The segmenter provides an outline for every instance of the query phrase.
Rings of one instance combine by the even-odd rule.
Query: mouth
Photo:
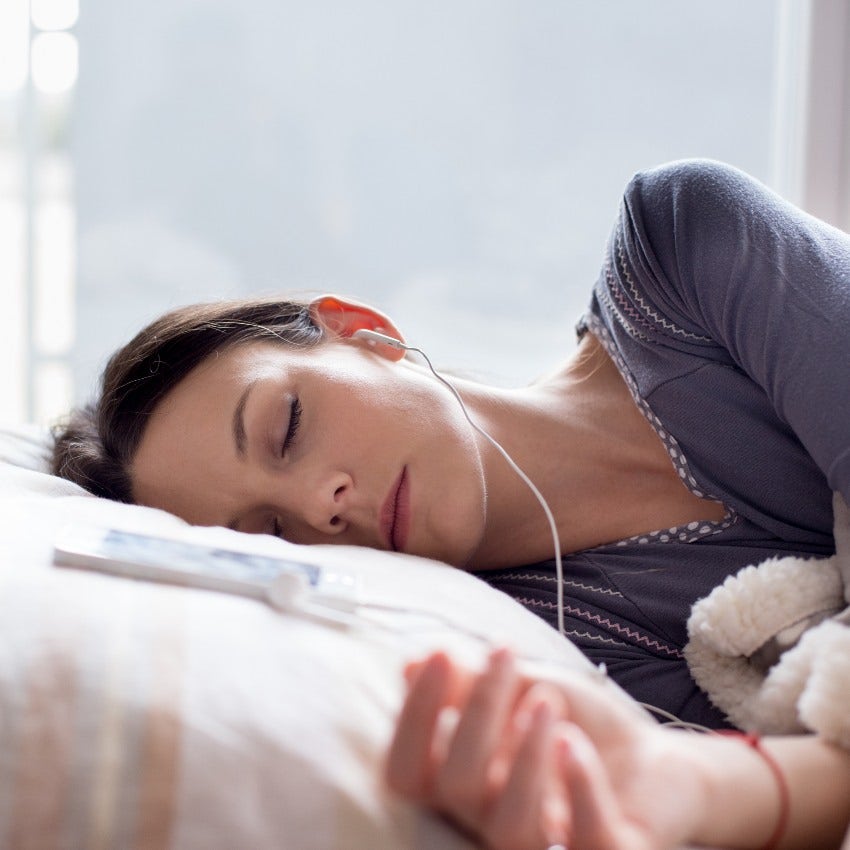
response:
[[[389,549],[403,553],[406,545],[410,521],[409,496],[409,481],[406,465],[386,498],[381,510],[380,525],[382,536]]]

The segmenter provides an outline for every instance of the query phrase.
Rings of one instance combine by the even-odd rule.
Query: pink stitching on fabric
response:
[[[582,609],[565,604],[564,611],[588,621],[609,628],[615,632],[631,639],[635,642],[657,650],[679,659],[684,657],[680,650],[670,647],[650,638],[643,634],[609,619]],[[555,603],[523,597],[514,597],[520,604],[542,607],[553,610],[557,607]]]
[[[618,284],[610,264],[606,264],[606,280],[608,284],[609,291],[620,308],[619,312],[630,318],[635,325],[641,325],[647,328],[651,327],[650,321],[635,307],[629,302],[623,289]],[[641,338],[648,340],[649,338],[640,333]]]
[[[625,251],[621,238],[618,233],[616,243],[617,259],[624,274],[629,291],[640,306],[650,318],[663,328],[687,338],[702,342],[713,342],[710,337],[700,335],[684,330],[655,312],[640,294],[634,283],[625,258]]]
[[[528,573],[508,573],[499,576],[499,580],[530,580],[553,583],[557,583],[557,577],[553,576],[539,575]],[[614,596],[622,598],[623,594],[617,590],[606,588],[602,588],[571,580],[564,579],[563,584],[566,586],[595,592],[601,594]]]

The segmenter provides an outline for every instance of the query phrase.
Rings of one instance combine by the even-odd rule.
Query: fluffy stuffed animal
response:
[[[779,734],[812,731],[850,748],[850,606],[850,511],[838,493],[834,498],[836,555],[826,559],[776,558],[743,569],[695,605],[688,623],[689,643],[684,651],[694,679],[736,726],[751,731]]]

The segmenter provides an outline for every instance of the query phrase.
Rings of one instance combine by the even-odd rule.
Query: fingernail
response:
[[[534,706],[532,720],[537,725],[545,725],[552,721],[553,715],[553,710],[551,705],[548,700],[542,699]]]
[[[507,647],[502,647],[495,650],[490,654],[488,662],[488,668],[494,672],[500,672],[506,669],[511,665],[513,658],[512,652]]]
[[[555,751],[556,759],[561,762],[568,761],[572,755],[572,750],[570,742],[564,734],[559,734],[555,742]]]
[[[513,721],[514,727],[518,733],[525,733],[530,728],[532,720],[532,712],[525,710],[521,710],[515,714]]]
[[[517,712],[514,720],[515,726],[518,732],[525,733],[533,726],[543,726],[549,724],[553,717],[552,706],[544,699],[540,699],[529,706]]]

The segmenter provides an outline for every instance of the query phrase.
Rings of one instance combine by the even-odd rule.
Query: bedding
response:
[[[303,850],[338,848],[462,850],[473,845],[443,821],[392,797],[381,782],[382,760],[401,699],[403,663],[439,646],[477,665],[491,643],[508,644],[546,675],[592,668],[582,655],[543,621],[471,575],[425,559],[352,547],[298,547],[277,539],[212,528],[192,528],[164,512],[97,499],[71,483],[48,474],[48,435],[36,428],[4,428],[0,438],[0,846],[20,848],[170,848],[182,850],[246,847]],[[90,523],[238,548],[261,554],[286,554],[317,565],[342,567],[359,575],[363,605],[353,625],[341,626],[278,612],[262,603],[225,594],[136,581],[51,565],[53,538],[65,523]]]
[[[850,720],[845,709],[850,678],[850,510],[839,493],[834,496],[836,554],[831,557],[817,560],[791,557],[775,558],[750,566],[731,577],[694,605],[688,624],[690,638],[685,654],[696,681],[740,728],[767,734],[791,734],[812,731],[846,748],[850,747]]]

